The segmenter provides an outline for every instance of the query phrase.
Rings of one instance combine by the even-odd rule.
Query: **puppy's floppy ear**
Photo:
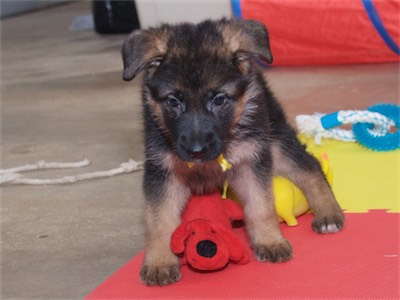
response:
[[[243,61],[252,56],[260,59],[270,64],[273,62],[273,57],[270,49],[269,36],[267,29],[262,23],[252,20],[222,20],[221,27],[223,36],[228,46],[238,61]]]
[[[193,223],[191,222],[189,223],[181,223],[173,233],[171,237],[170,246],[171,249],[173,253],[178,254],[183,253],[185,250],[186,245],[185,244],[186,241],[193,232]]]
[[[252,42],[253,53],[262,59],[269,64],[273,63],[273,58],[272,53],[270,49],[269,36],[267,29],[263,24],[257,21],[253,20],[238,20],[242,25],[244,30],[249,36]]]
[[[139,30],[134,30],[124,42],[121,50],[122,54],[124,68],[123,77],[124,81],[130,81],[141,71],[147,67],[157,67],[161,62],[167,50],[167,45],[169,37],[169,30],[168,25],[157,29]]]

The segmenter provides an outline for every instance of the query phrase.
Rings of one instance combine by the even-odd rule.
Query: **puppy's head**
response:
[[[205,21],[196,25],[186,23],[174,26],[165,25],[145,30],[134,31],[123,44],[122,52],[124,67],[123,80],[132,80],[139,72],[144,71],[143,96],[145,115],[145,123],[155,125],[162,133],[170,149],[176,153],[182,161],[203,162],[216,159],[225,148],[235,127],[246,119],[245,112],[247,104],[255,94],[248,89],[259,70],[255,58],[269,63],[273,62],[269,46],[267,29],[260,23],[253,21],[223,19],[219,21]]]

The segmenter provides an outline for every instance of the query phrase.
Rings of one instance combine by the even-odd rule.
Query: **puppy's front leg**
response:
[[[278,218],[275,210],[271,176],[255,175],[255,166],[243,165],[238,168],[235,172],[234,179],[232,183],[234,189],[244,204],[245,220],[247,231],[252,244],[255,256],[259,261],[282,262],[292,259],[292,248],[290,244],[282,235],[280,231]]]
[[[145,257],[140,273],[141,280],[147,285],[159,285],[163,286],[177,282],[181,277],[179,258],[175,256],[170,249],[170,242],[172,233],[180,223],[181,219],[181,212],[189,196],[189,191],[179,181],[176,177],[170,174],[158,171],[156,176],[147,170],[145,172],[144,189],[146,196],[146,234]]]

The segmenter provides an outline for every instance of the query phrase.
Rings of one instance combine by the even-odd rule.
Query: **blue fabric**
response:
[[[240,18],[244,17],[242,15],[241,5],[240,0],[231,0],[232,5],[233,13],[236,18]]]
[[[390,49],[397,54],[400,55],[400,51],[399,47],[391,37],[385,28],[379,16],[379,15],[374,6],[372,0],[362,0],[362,2],[367,13],[367,14],[371,21],[373,25],[381,37]]]

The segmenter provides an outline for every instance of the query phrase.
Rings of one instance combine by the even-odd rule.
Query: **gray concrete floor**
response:
[[[68,31],[68,27],[76,16],[91,14],[90,2],[75,2],[1,21],[1,169],[42,160],[70,162],[88,158],[93,164],[80,170],[44,171],[29,173],[32,178],[53,177],[114,168],[130,158],[143,160],[142,134],[140,113],[139,80],[129,83],[122,82],[122,66],[119,51],[124,35],[101,36],[91,31]],[[141,172],[109,178],[57,186],[5,186],[1,188],[1,299],[56,299],[79,299],[86,295],[142,249],[143,244]],[[347,109],[363,109],[372,104],[384,102],[399,103],[399,68],[397,64],[320,67],[272,68],[267,72],[271,87],[282,102],[291,121],[298,113],[328,112]]]

